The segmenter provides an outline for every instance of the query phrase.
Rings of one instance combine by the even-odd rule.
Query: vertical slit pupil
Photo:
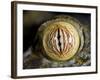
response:
[[[60,48],[60,52],[62,51],[61,48],[61,44],[60,39],[61,35],[60,37],[60,31],[58,27],[58,35],[57,35],[59,48]]]

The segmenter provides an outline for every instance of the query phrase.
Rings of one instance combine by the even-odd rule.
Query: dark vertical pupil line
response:
[[[58,27],[58,35],[57,35],[59,48],[60,48],[60,53],[61,51],[61,47],[60,36],[60,31]]]

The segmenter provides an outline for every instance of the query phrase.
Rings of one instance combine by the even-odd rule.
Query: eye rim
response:
[[[44,48],[43,43],[43,37],[45,33],[46,32],[47,32],[46,28],[49,28],[47,27],[51,25],[51,24],[59,21],[66,22],[74,26],[77,31],[79,35],[79,40],[80,44],[78,49],[76,53],[79,53],[83,47],[84,45],[84,37],[82,32],[82,28],[83,24],[81,24],[78,20],[73,17],[65,15],[65,16],[60,15],[60,19],[58,15],[57,18],[53,18],[53,19],[45,22],[40,26],[39,31],[42,33],[39,34],[41,38],[42,43],[41,41],[42,44],[42,48],[43,52],[42,52],[44,56],[47,56],[44,58],[48,58],[55,61],[67,61],[65,60],[61,60],[57,59],[59,60],[53,59],[49,56],[47,54]],[[66,59],[68,60],[72,59],[71,58],[70,59]],[[73,58],[75,56],[71,57]],[[62,17],[61,18],[61,16],[62,16]],[[66,16],[67,16],[67,17],[66,18]],[[78,25],[78,26],[77,27],[77,25]]]

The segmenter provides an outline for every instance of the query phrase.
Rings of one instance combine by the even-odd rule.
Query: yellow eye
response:
[[[42,32],[43,33],[39,35],[42,35],[41,39],[42,41],[44,53],[45,55],[54,60],[61,61],[69,60],[71,58],[79,51],[80,47],[80,45],[82,45],[81,48],[83,45],[83,44],[81,40],[82,40],[83,38],[82,36],[82,39],[81,38],[79,30],[76,30],[78,29],[76,28],[81,26],[77,23],[76,25],[76,22],[71,22],[73,21],[68,19],[70,18],[65,19],[67,18],[61,19],[63,18],[57,18],[57,19],[49,21],[43,24],[42,24],[40,29]]]

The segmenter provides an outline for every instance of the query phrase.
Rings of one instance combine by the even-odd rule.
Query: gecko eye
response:
[[[43,46],[43,54],[44,54],[48,57],[54,60],[61,61],[69,60],[71,58],[76,54],[79,49],[80,46],[82,42],[80,42],[81,37],[77,29],[76,30],[76,26],[77,26],[81,27],[77,24],[74,25],[69,22],[66,21],[62,19],[58,19],[54,20],[48,21],[41,25],[40,30],[42,33],[40,34],[41,36],[41,41],[43,42],[41,42]]]

